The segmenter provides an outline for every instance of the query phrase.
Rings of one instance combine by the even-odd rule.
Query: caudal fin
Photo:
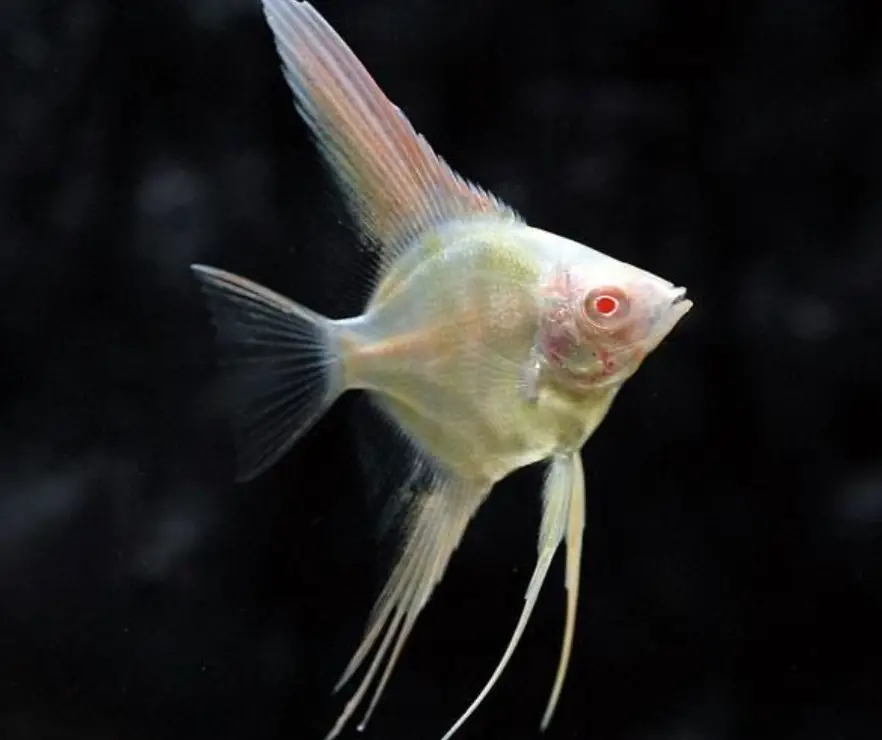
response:
[[[340,346],[334,322],[250,280],[216,268],[195,264],[190,266],[200,283],[217,330],[218,359],[224,367],[232,409],[232,424],[235,441],[237,481],[246,481],[255,478],[279,460],[291,447],[327,410],[345,389],[342,373]]]

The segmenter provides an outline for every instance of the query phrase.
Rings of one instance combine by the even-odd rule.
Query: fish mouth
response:
[[[693,302],[686,298],[686,288],[680,287],[675,289],[671,304],[671,308],[676,316],[675,321],[685,315],[693,306]]]
[[[676,325],[689,311],[693,305],[692,301],[686,298],[686,288],[679,287],[672,291],[668,310],[662,310],[653,327],[649,341],[646,348],[647,353],[655,349],[658,345],[673,329]]]

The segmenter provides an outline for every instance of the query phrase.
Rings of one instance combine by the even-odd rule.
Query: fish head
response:
[[[548,365],[560,381],[574,389],[599,388],[622,383],[635,372],[647,355],[655,349],[692,307],[685,289],[649,272],[589,249],[588,259],[557,266],[550,273],[543,287],[543,308],[540,323],[538,347]]]

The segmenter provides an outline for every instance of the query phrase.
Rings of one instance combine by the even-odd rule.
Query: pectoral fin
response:
[[[524,605],[517,625],[502,657],[490,678],[475,700],[441,740],[449,740],[482,703],[505,669],[521,638],[534,608],[541,588],[555,554],[566,532],[567,542],[567,573],[568,605],[563,648],[553,692],[542,725],[544,729],[554,709],[567,668],[574,629],[582,530],[584,522],[584,480],[580,453],[576,452],[566,456],[556,457],[550,466],[543,491],[543,514],[538,541],[538,560],[526,592]]]

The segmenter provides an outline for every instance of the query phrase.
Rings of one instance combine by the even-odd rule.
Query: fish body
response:
[[[271,466],[348,390],[362,390],[399,433],[420,489],[408,497],[399,556],[370,616],[364,637],[341,678],[338,689],[364,667],[366,673],[327,738],[334,738],[374,688],[360,728],[366,725],[420,612],[424,608],[473,516],[500,480],[521,467],[547,460],[537,561],[520,618],[500,662],[482,692],[444,737],[449,738],[478,706],[499,677],[521,637],[555,552],[566,541],[567,612],[558,670],[541,727],[549,723],[561,691],[574,635],[585,506],[581,448],[604,418],[621,386],[691,307],[684,290],[655,275],[576,242],[527,224],[513,209],[451,170],[381,91],[346,44],[307,2],[262,0],[297,107],[342,190],[377,270],[363,313],[335,321],[250,280],[213,267],[193,265],[214,315],[221,358],[244,382],[235,420],[238,479],[250,480]]]
[[[527,393],[525,377],[537,352],[543,314],[547,309],[547,286],[564,267],[586,261],[586,247],[524,225],[482,221],[454,223],[428,239],[432,246],[416,246],[411,264],[391,273],[379,286],[364,315],[343,323],[357,334],[346,354],[346,386],[377,391],[377,401],[430,455],[464,478],[492,485],[516,469],[544,459],[561,450],[577,450],[601,420],[620,385],[614,384],[574,391],[549,372],[537,380],[535,393]]]

